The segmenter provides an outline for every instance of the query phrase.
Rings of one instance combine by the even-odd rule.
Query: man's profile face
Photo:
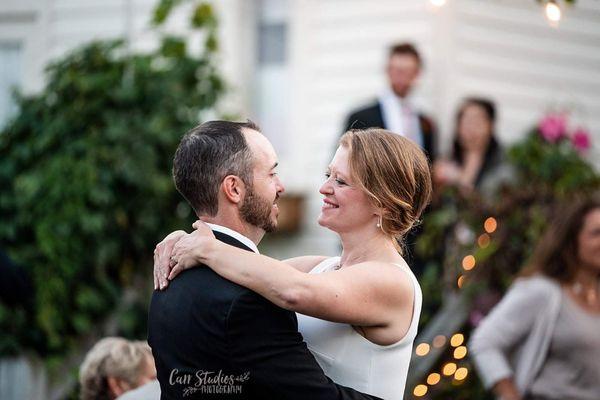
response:
[[[406,97],[410,92],[419,75],[420,68],[417,58],[410,54],[394,54],[388,59],[387,72],[389,81],[391,88],[398,97]]]
[[[276,202],[281,194],[285,190],[276,172],[276,168],[278,163],[276,154],[270,142],[261,134],[255,130],[245,129],[243,133],[252,153],[254,165],[253,172],[253,181],[251,186],[247,188],[243,202],[240,207],[240,215],[245,222],[262,229],[266,232],[271,232],[275,230],[277,226],[277,219],[279,212]]]

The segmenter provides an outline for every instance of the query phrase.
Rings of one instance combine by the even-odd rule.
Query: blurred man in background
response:
[[[394,44],[390,49],[386,71],[389,83],[389,87],[377,98],[376,102],[367,105],[351,113],[346,122],[345,131],[351,128],[357,128],[378,127],[386,129],[411,139],[424,149],[431,162],[435,156],[435,138],[436,134],[434,126],[431,120],[423,114],[418,112],[410,102],[409,97],[418,79],[422,66],[422,60],[414,45],[407,43]]]

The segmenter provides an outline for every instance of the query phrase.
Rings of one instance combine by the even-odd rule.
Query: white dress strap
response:
[[[313,274],[314,274],[331,271],[336,269],[339,265],[341,258],[342,257],[337,256],[335,257],[331,257],[327,259],[324,260],[318,264],[308,273]]]
[[[413,304],[413,310],[411,322],[408,332],[405,336],[400,342],[408,339],[413,340],[416,336],[418,328],[418,324],[420,317],[422,306],[422,293],[420,285],[416,277],[410,268],[406,265],[395,263],[393,263],[403,269],[409,276],[413,284],[414,291]]]

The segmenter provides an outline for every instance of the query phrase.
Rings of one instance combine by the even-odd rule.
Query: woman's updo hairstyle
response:
[[[348,149],[349,153],[349,168],[352,179],[371,199],[374,205],[383,210],[381,228],[384,233],[394,238],[397,242],[401,243],[402,239],[418,221],[423,211],[430,201],[432,187],[429,163],[426,156],[419,146],[410,140],[380,128],[370,128],[362,130],[355,129],[347,132],[340,138],[340,145]]]

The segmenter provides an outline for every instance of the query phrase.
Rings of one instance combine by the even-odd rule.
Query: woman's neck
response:
[[[600,277],[600,271],[598,271],[591,269],[584,268],[580,268],[575,275],[573,280],[573,284],[577,284],[581,286],[585,290],[594,289],[599,291]]]
[[[586,308],[598,309],[600,306],[600,274],[597,270],[581,268],[577,272],[570,287],[571,292],[584,304]]]
[[[355,232],[357,233],[340,234],[343,249],[340,262],[340,266],[348,266],[368,261],[383,261],[392,262],[396,261],[399,256],[397,249],[395,248],[393,240],[381,232],[376,232],[366,236],[363,232]]]

